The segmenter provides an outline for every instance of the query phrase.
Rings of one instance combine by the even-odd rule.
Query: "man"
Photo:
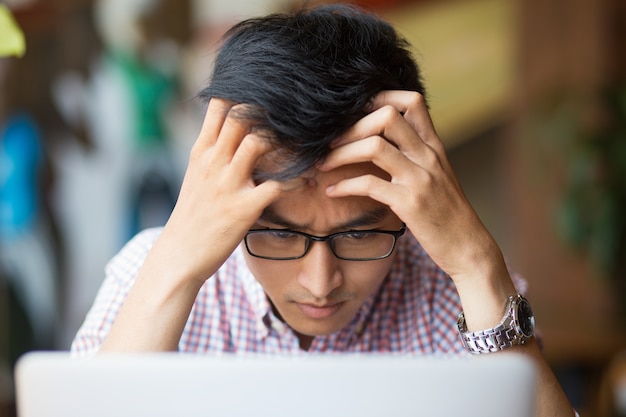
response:
[[[430,120],[417,67],[393,28],[374,17],[344,6],[329,6],[288,15],[278,15],[242,22],[229,31],[216,61],[210,85],[199,95],[209,103],[200,135],[193,147],[177,205],[164,228],[139,234],[107,267],[107,277],[95,303],[73,345],[75,352],[175,350],[279,353],[397,351],[421,354],[462,354],[505,350],[522,352],[534,358],[539,368],[538,415],[572,415],[572,410],[532,337],[532,314],[514,286],[500,250],[464,196]],[[514,317],[518,331],[498,324]],[[464,313],[460,326],[457,331],[457,314]],[[498,332],[498,341],[483,335]]]

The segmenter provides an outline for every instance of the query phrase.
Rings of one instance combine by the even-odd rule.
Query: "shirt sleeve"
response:
[[[134,283],[138,272],[144,260],[162,229],[149,229],[140,233],[127,243],[124,247],[105,267],[105,278],[97,294],[94,302],[73,341],[70,349],[73,355],[82,357],[91,356],[98,352],[108,333],[130,289]]]

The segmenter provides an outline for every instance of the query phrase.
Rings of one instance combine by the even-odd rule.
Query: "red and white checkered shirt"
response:
[[[398,352],[421,355],[465,355],[456,324],[461,305],[453,281],[430,258],[411,234],[407,233],[398,240],[397,251],[390,273],[377,292],[367,300],[347,327],[331,335],[315,337],[308,352]],[[195,352],[212,353],[223,352],[281,354],[302,354],[296,334],[275,316],[263,289],[248,269],[240,245],[212,278],[207,280],[198,293],[178,346],[181,352]],[[149,229],[136,236],[106,267],[106,277],[93,305],[72,344],[72,351],[79,356],[94,354],[103,342],[149,250],[160,233],[160,229]],[[526,283],[516,278],[516,287],[523,292]]]

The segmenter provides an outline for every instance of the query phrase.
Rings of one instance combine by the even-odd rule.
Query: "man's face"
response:
[[[385,259],[370,261],[352,261],[340,260],[334,256],[327,242],[313,242],[309,252],[302,258],[294,260],[270,260],[257,258],[244,251],[249,268],[262,286],[280,317],[298,333],[310,336],[330,334],[339,330],[347,325],[367,298],[376,291],[390,270],[393,255]],[[306,185],[286,193],[277,201],[266,209],[253,228],[291,229],[319,236],[350,230],[399,230],[403,224],[388,207],[367,197],[328,198],[325,193],[326,187],[336,183],[341,179],[367,174],[382,175],[376,167],[369,163],[341,167],[329,172],[312,171]]]

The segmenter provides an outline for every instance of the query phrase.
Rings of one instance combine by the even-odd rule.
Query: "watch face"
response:
[[[517,319],[519,328],[525,337],[530,337],[533,335],[535,320],[529,303],[525,299],[521,299],[517,307]]]

